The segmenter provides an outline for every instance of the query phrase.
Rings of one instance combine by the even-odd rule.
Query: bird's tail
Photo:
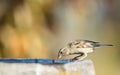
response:
[[[95,47],[107,46],[114,46],[111,44],[96,44]]]

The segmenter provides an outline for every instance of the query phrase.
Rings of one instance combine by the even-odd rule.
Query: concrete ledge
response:
[[[12,63],[6,62],[8,63],[4,62],[0,62],[0,75],[95,75],[95,72],[93,62],[90,60],[81,60],[83,61],[78,60],[80,61],[70,62],[69,62],[65,64],[48,64],[32,63]],[[59,61],[61,61],[60,59]],[[58,63],[58,60],[57,61]]]

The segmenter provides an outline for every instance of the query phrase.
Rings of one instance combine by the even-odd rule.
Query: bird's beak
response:
[[[62,58],[62,55],[60,55],[62,54],[58,55],[58,59]]]
[[[62,57],[62,55],[59,51],[58,55],[57,59],[63,58]]]

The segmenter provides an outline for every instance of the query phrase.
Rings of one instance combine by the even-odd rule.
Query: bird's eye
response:
[[[59,53],[62,54],[62,52]]]

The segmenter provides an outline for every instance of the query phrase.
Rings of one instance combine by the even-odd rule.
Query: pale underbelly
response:
[[[78,48],[77,50],[80,52],[89,53],[93,52],[93,48]]]

